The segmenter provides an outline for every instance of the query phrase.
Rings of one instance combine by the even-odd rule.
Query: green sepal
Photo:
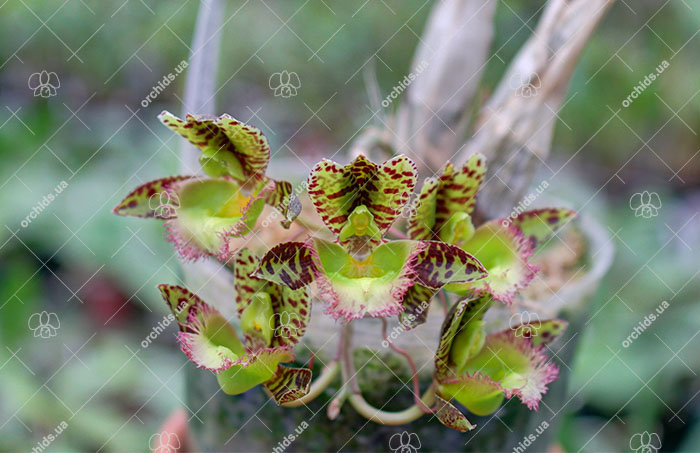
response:
[[[511,223],[520,229],[526,239],[530,242],[530,246],[534,252],[539,246],[551,237],[562,227],[575,218],[577,214],[575,211],[563,208],[543,208],[524,212],[518,215]],[[503,223],[509,220],[504,218]]]
[[[424,183],[419,200],[419,204],[413,216],[409,218],[407,230],[409,235],[412,239],[436,239],[455,215],[460,213],[469,214],[473,213],[477,192],[486,173],[485,157],[478,153],[471,156],[464,166],[457,170],[450,162],[447,163],[442,174],[437,178],[428,178]]]
[[[289,362],[294,359],[294,355],[289,348],[283,347],[271,348],[248,352],[247,355],[235,361],[231,367],[222,371],[217,374],[217,380],[224,393],[231,395],[236,395],[244,392],[271,379],[275,376],[277,368],[280,363]]]
[[[155,218],[168,219],[176,216],[180,204],[175,188],[179,183],[194,178],[190,176],[173,176],[150,181],[141,185],[128,194],[113,210],[116,215],[144,218]]]
[[[203,169],[209,176],[216,177],[226,175],[243,182],[253,179],[258,180],[263,178],[270,158],[270,148],[264,135],[259,129],[241,122],[226,114],[216,117],[187,114],[185,121],[164,110],[158,117],[162,123],[185,138],[202,152],[200,159]]]
[[[448,379],[441,382],[439,386],[440,391],[446,396],[455,399],[472,413],[479,416],[485,416],[493,413],[499,408],[505,397],[505,393],[502,387],[496,382],[488,376],[477,372],[471,375],[465,375]]]

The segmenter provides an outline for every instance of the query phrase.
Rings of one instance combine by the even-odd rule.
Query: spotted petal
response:
[[[419,284],[414,284],[405,294],[402,303],[403,310],[399,315],[399,321],[407,331],[422,324],[426,321],[431,300],[438,290],[432,289]]]
[[[510,327],[517,337],[518,336],[526,338],[529,338],[533,346],[548,345],[561,336],[568,326],[568,322],[558,319],[554,319],[538,322],[524,323]]]
[[[486,172],[485,158],[478,153],[471,156],[462,168],[457,171],[451,163],[447,163],[442,175],[437,178],[428,178],[422,188],[418,207],[408,223],[408,232],[410,237],[414,239],[432,239],[437,237],[452,218],[457,214],[469,214],[473,212],[477,193]]]
[[[487,271],[482,264],[473,256],[456,246],[437,241],[421,241],[421,249],[417,255],[413,269],[420,284],[430,288],[437,289],[454,282],[471,282],[487,277]]]
[[[297,196],[291,183],[284,181],[271,181],[272,190],[266,192],[266,203],[279,211],[282,215],[283,219],[280,223],[286,230],[291,224],[301,212],[302,206]]]
[[[179,207],[179,200],[174,189],[180,182],[193,178],[189,176],[172,176],[151,181],[139,186],[126,196],[112,211],[117,215],[145,218],[160,218],[167,219],[175,216],[176,211]]]
[[[435,414],[439,421],[446,426],[461,432],[465,432],[476,428],[476,426],[469,422],[467,418],[452,404],[438,395],[436,395],[436,408],[437,410]]]
[[[376,165],[360,154],[352,163],[344,166],[329,160],[323,160],[313,169],[309,177],[309,194],[315,207],[323,222],[334,234],[339,235],[352,212],[359,206],[365,206],[372,215],[379,231],[384,234],[394,222],[409,198],[415,185],[417,172],[414,163],[404,155],[397,156],[381,165]]]
[[[275,313],[273,322],[274,330],[274,334],[272,342],[272,346],[292,346],[298,343],[305,333],[310,320],[311,310],[311,304],[308,292],[308,288],[302,288],[293,290],[285,286],[276,285],[278,290],[281,292],[281,297],[274,299],[280,301],[279,305],[274,305],[274,311]]]
[[[519,214],[511,223],[521,230],[525,238],[529,241],[531,249],[534,251],[540,245],[546,241],[562,227],[572,220],[577,214],[576,212],[568,209],[558,208],[547,208],[528,211]]]
[[[234,262],[234,283],[238,313],[241,317],[241,327],[247,341],[256,342],[265,339],[264,346],[290,346],[296,344],[304,334],[310,318],[310,302],[307,288],[293,290],[287,287],[258,277],[254,275],[259,266],[260,261],[249,249],[242,249],[236,255]]]
[[[241,181],[247,181],[251,179],[263,179],[270,157],[270,149],[267,140],[261,131],[254,127],[243,123],[226,114],[216,117],[187,114],[185,121],[166,111],[157,116],[162,123],[179,134],[202,151],[200,162],[205,172],[210,176],[229,176]]]
[[[488,272],[488,277],[471,284],[462,284],[450,285],[446,289],[463,294],[473,291],[491,293],[496,300],[511,303],[516,292],[528,285],[535,275],[537,268],[529,264],[528,260],[532,253],[529,243],[523,237],[519,229],[511,226],[505,226],[499,221],[490,221],[477,228],[471,239],[462,244],[461,248],[467,251],[479,260]]]
[[[280,405],[294,401],[308,394],[312,376],[311,370],[307,368],[288,368],[279,366],[274,377],[265,383],[265,387],[278,405]]]
[[[549,361],[545,353],[544,346],[534,346],[530,339],[516,336],[512,330],[505,331],[488,335],[484,345],[479,354],[469,359],[467,366],[467,373],[481,372],[487,375],[498,383],[504,390],[506,397],[516,396],[531,409],[537,409],[540,400],[547,390],[547,385],[557,378],[559,371],[558,367]]]
[[[258,278],[263,278],[270,281],[287,286],[291,289],[296,290],[309,284],[314,278],[317,272],[315,261],[312,250],[307,244],[300,242],[287,242],[276,246],[269,250],[263,257],[255,274]]]
[[[491,303],[491,297],[484,296],[476,299],[460,301],[451,308],[442,325],[440,339],[435,359],[435,363],[436,377],[440,380],[444,379],[448,376],[453,376],[457,374],[460,369],[453,359],[456,354],[452,351],[455,340],[458,340],[461,334],[468,334],[467,327],[471,324],[479,323],[480,322]],[[462,347],[464,350],[460,361],[464,362],[473,348],[468,345]]]

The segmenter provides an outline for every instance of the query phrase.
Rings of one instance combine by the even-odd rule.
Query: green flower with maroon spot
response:
[[[285,181],[275,181],[265,176],[270,154],[269,145],[261,131],[225,115],[215,118],[188,115],[184,121],[167,112],[163,112],[159,118],[164,124],[181,135],[202,151],[200,162],[207,177],[181,176],[168,177],[148,182],[133,190],[113,211],[118,215],[166,220],[167,236],[184,259],[195,259],[205,256],[213,256],[226,263],[244,242],[243,237],[252,231],[266,203],[283,212],[283,226],[288,227],[302,209],[290,183]]]
[[[311,373],[309,369],[282,367],[281,363],[291,362],[294,358],[293,345],[298,341],[298,337],[283,344],[272,334],[267,342],[250,342],[246,334],[246,342],[241,342],[234,327],[216,310],[185,288],[173,285],[159,285],[162,296],[178,322],[179,328],[178,340],[182,350],[197,366],[213,371],[222,390],[227,394],[234,395],[242,393],[262,383],[279,404],[292,401],[305,395],[308,391],[311,379]],[[261,320],[266,325],[272,320],[274,312],[269,311],[270,319]],[[241,325],[245,324],[244,315],[241,315]]]

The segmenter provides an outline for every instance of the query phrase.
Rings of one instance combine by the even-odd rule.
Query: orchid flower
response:
[[[284,217],[282,224],[286,229],[299,213],[301,206],[289,182],[272,180],[265,175],[270,156],[270,148],[264,134],[255,127],[242,123],[225,114],[217,118],[188,115],[184,121],[167,112],[158,115],[161,122],[188,140],[201,151],[200,164],[207,177],[175,176],[150,181],[133,190],[113,211],[118,215],[166,220],[167,238],[184,259],[195,259],[205,256],[213,256],[223,262],[228,261],[243,243],[242,237],[251,232],[265,205],[271,205],[281,211]]]
[[[561,320],[550,320],[539,323],[537,327],[524,325],[489,334],[485,334],[483,316],[494,299],[487,295],[474,299],[462,301],[454,305],[444,322],[435,361],[435,379],[438,385],[438,418],[445,424],[461,431],[475,427],[449,401],[454,399],[474,414],[482,416],[495,412],[506,398],[517,396],[528,408],[536,410],[548,384],[558,377],[558,367],[549,361],[545,352],[545,346],[562,334],[568,324]],[[518,332],[527,332],[519,336]]]
[[[473,155],[461,169],[457,170],[448,162],[443,173],[438,178],[427,178],[421,191],[419,207],[408,223],[408,234],[413,239],[438,239],[458,246],[478,259],[487,270],[488,276],[472,283],[450,284],[446,289],[462,295],[489,293],[496,300],[511,303],[515,294],[521,289],[525,288],[535,276],[537,268],[528,262],[537,247],[573,218],[577,213],[567,209],[540,209],[524,212],[510,217],[488,221],[475,228],[472,217],[477,193],[486,172],[485,158],[478,153]]]
[[[334,162],[325,160],[316,166],[309,177],[309,194],[323,222],[336,237],[336,243],[316,237],[306,242],[287,242],[272,248],[262,259],[256,276],[296,289],[304,287],[314,281],[320,290],[319,295],[328,306],[327,314],[349,321],[367,316],[380,317],[401,314],[406,293],[416,284],[436,290],[450,283],[471,282],[484,277],[487,273],[479,261],[459,248],[439,241],[386,240],[385,235],[408,199],[415,183],[416,174],[413,162],[402,154],[378,166],[362,156],[344,167]]]
[[[242,343],[235,329],[217,310],[183,287],[172,285],[158,285],[162,295],[179,324],[178,340],[182,350],[192,362],[215,373],[222,390],[227,394],[236,395],[262,384],[279,405],[299,398],[307,394],[311,378],[311,370],[304,368],[289,368],[279,365],[294,360],[293,347],[299,340],[308,321],[309,303],[306,291],[283,291],[287,288],[261,288],[255,293],[237,296],[237,307],[245,339]],[[290,334],[287,330],[283,336],[275,323],[286,309],[295,313],[298,324],[303,327]],[[237,262],[251,263],[252,255],[245,253],[236,257]],[[256,284],[252,279],[246,277],[236,279],[239,287],[248,283]],[[273,304],[269,293],[278,294]],[[255,297],[256,293],[269,296]]]

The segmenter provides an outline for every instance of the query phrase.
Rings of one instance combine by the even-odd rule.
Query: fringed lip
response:
[[[315,279],[320,299],[328,305],[324,313],[337,320],[342,319],[345,323],[356,319],[360,319],[366,316],[377,317],[396,316],[404,310],[402,302],[405,294],[413,285],[417,278],[414,268],[420,252],[424,250],[426,246],[420,242],[416,242],[398,276],[390,282],[386,282],[382,286],[389,285],[383,294],[374,294],[369,298],[380,298],[384,295],[388,297],[384,298],[380,307],[373,308],[367,304],[359,301],[358,297],[348,302],[349,297],[344,299],[339,283],[334,284],[323,268],[318,252],[312,244],[307,243],[316,263],[315,270]],[[381,284],[378,277],[376,285]],[[368,298],[364,297],[364,302],[368,302]]]
[[[488,294],[492,295],[495,300],[511,305],[515,295],[522,289],[526,288],[534,278],[539,268],[529,263],[529,259],[532,255],[533,251],[529,241],[525,239],[520,229],[514,226],[503,226],[496,221],[492,221],[480,226],[473,237],[478,238],[478,233],[491,232],[491,236],[475,250],[470,247],[476,247],[474,238],[461,247],[478,258],[485,253],[482,249],[488,246],[491,241],[501,241],[493,244],[499,247],[505,246],[511,248],[511,263],[505,269],[503,263],[490,264],[488,259],[481,260],[487,270],[489,275],[485,278],[472,283],[451,285],[450,289],[460,292],[469,291],[476,297]],[[497,236],[504,233],[504,239]]]
[[[544,345],[534,347],[529,339],[515,336],[513,331],[509,330],[488,335],[486,343],[494,349],[512,347],[528,361],[528,368],[521,375],[527,380],[522,386],[511,388],[504,387],[506,398],[517,396],[530,410],[538,410],[539,403],[543,396],[548,390],[548,384],[556,380],[559,374],[559,367],[550,361],[546,353]]]
[[[183,225],[182,217],[175,216],[165,222],[166,232],[166,240],[172,243],[183,260],[194,261],[206,256],[211,256],[223,263],[227,263],[246,242],[243,238],[252,228],[257,220],[268,193],[274,189],[273,185],[268,185],[250,197],[242,209],[240,218],[232,225],[218,232],[214,233],[218,239],[218,246],[214,249],[210,249],[197,240],[196,236]],[[229,181],[235,184],[235,179],[224,177],[219,179]]]

